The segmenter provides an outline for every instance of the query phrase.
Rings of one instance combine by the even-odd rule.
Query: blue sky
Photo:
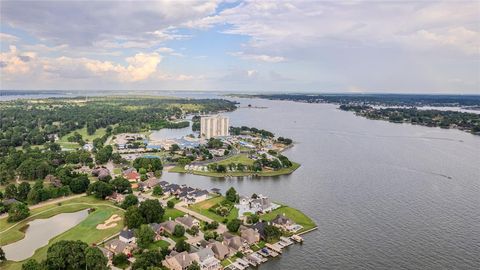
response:
[[[1,89],[65,89],[70,90],[127,89],[150,90],[197,90],[321,92],[463,93],[480,93],[480,2],[475,1],[196,1],[5,1],[1,2],[0,48]]]

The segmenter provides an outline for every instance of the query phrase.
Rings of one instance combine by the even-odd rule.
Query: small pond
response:
[[[70,229],[78,224],[88,216],[88,209],[72,213],[62,213],[46,219],[37,219],[28,223],[28,227],[25,231],[25,237],[18,241],[2,247],[8,260],[19,261],[26,259],[32,256],[37,249],[47,245],[50,239]]]

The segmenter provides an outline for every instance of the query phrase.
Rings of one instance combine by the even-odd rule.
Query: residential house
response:
[[[47,175],[44,179],[44,182],[50,183],[51,185],[55,187],[59,187],[63,185],[62,184],[60,180],[61,179],[59,179],[53,175],[51,174]]]
[[[152,230],[154,231],[155,235],[155,241],[161,240],[162,238],[161,234],[163,229],[161,229],[161,225],[158,223],[150,223],[149,225]]]
[[[131,182],[135,182],[139,180],[140,178],[140,174],[135,171],[132,171],[126,174],[124,174],[124,177]]]
[[[170,195],[174,195],[178,194],[181,188],[179,185],[175,184],[168,184],[170,185],[166,185],[164,189],[164,193]]]
[[[109,241],[105,244],[105,248],[110,251],[117,255],[122,253],[128,256],[131,256],[133,251],[136,247],[135,244],[131,243],[122,242],[122,241],[116,238]]]
[[[114,192],[113,191],[112,195],[106,197],[106,199],[107,199],[114,202],[118,203],[122,203],[125,199],[125,195],[120,193]]]
[[[169,269],[174,270],[186,270],[193,262],[194,261],[191,255],[185,251],[174,255],[167,256],[165,260],[161,262],[163,265]]]
[[[243,251],[244,249],[248,247],[248,245],[246,241],[240,237],[236,235],[232,234],[226,231],[223,235],[224,241],[223,239],[223,244],[227,246],[230,250],[231,254],[235,253],[239,251]]]
[[[272,219],[271,223],[275,226],[281,229],[289,231],[294,224],[295,226],[295,222],[287,217],[286,218],[285,214],[279,214],[273,219]]]
[[[240,228],[240,235],[242,239],[248,243],[248,245],[251,245],[256,243],[260,241],[260,234],[254,229],[246,227],[242,225]]]
[[[184,198],[184,201],[189,204],[192,204],[200,202],[205,200],[208,199],[209,193],[208,191],[204,190],[195,190],[186,196],[186,198]]]
[[[175,226],[179,224],[178,223],[174,221],[170,220],[168,221],[166,221],[159,224],[159,230],[160,234],[166,233],[173,234]]]
[[[103,247],[99,246],[98,247],[106,258],[108,259],[108,263],[110,266],[111,262],[111,261],[113,257],[113,252],[112,252],[109,250]]]
[[[218,260],[222,260],[226,258],[230,255],[230,251],[229,247],[228,247],[222,243],[214,240],[211,240],[206,246],[207,248],[211,248],[215,256]]]
[[[238,204],[235,205],[236,208],[239,209],[239,217],[243,217],[245,213],[263,213],[271,211],[279,207],[279,205],[271,203],[271,200],[267,197],[260,194],[261,195],[255,195],[251,197],[241,196]]]
[[[212,249],[210,248],[203,248],[196,252],[191,254],[192,258],[196,261],[197,261],[200,266],[200,270],[217,270],[222,269],[221,261],[217,259]]]
[[[127,230],[123,230],[121,231],[119,236],[119,240],[126,243],[135,243],[136,241],[135,235],[133,230],[129,229]]]
[[[146,189],[148,190],[153,188],[158,185],[159,185],[160,181],[159,179],[155,178],[150,178],[143,182],[141,182],[139,183],[139,187],[145,190]]]
[[[265,230],[265,226],[268,224],[265,222],[258,222],[251,226],[252,230],[253,229],[260,235],[260,239],[265,240],[266,240]]]
[[[198,228],[200,226],[200,222],[192,217],[188,215],[184,215],[186,216],[176,218],[175,221],[180,224],[184,226],[186,229],[190,229],[195,226]]]
[[[107,168],[103,167],[98,167],[92,170],[92,175],[98,177],[99,180],[104,180],[108,177],[111,177],[110,172]]]

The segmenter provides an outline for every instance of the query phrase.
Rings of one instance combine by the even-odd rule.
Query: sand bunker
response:
[[[96,229],[103,230],[115,227],[117,224],[116,222],[121,220],[121,216],[120,218],[117,214],[114,214],[107,220],[103,223],[96,226]]]

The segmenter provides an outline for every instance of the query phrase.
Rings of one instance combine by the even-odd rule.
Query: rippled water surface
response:
[[[215,179],[206,177],[168,173],[163,178],[168,181],[206,188],[219,187],[224,191],[232,185],[242,194],[262,193],[301,210],[313,218],[319,226],[318,230],[305,235],[305,244],[290,247],[281,257],[261,266],[260,269],[480,269],[480,137],[465,132],[369,120],[337,109],[334,105],[297,103],[285,101],[238,99],[243,107],[249,104],[267,107],[266,109],[240,109],[229,114],[231,125],[238,126],[245,125],[270,130],[279,135],[293,138],[296,145],[285,154],[303,165],[291,175],[272,178]]]

